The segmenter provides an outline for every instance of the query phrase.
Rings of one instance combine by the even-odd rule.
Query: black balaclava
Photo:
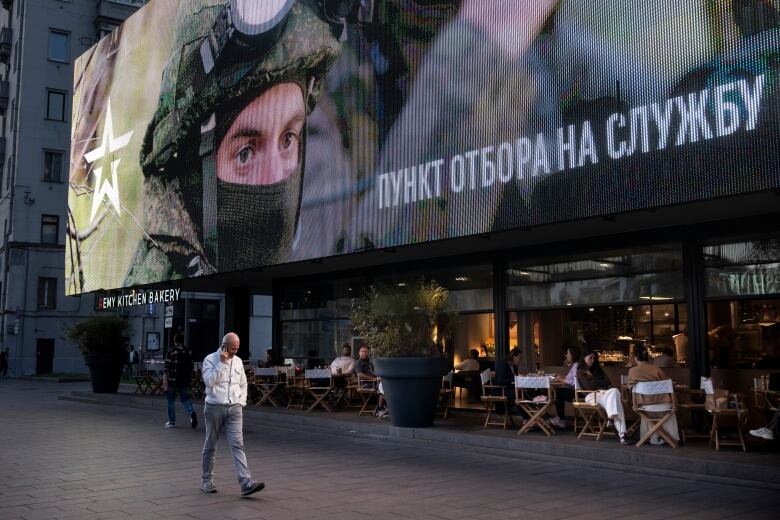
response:
[[[289,257],[296,229],[302,184],[304,146],[302,141],[299,152],[299,164],[294,173],[285,180],[266,185],[252,185],[228,182],[217,179],[217,233],[218,237],[217,270],[221,272],[240,270],[283,262]],[[215,138],[216,150],[238,114],[252,101],[263,93],[255,93],[249,96],[243,96],[217,111],[216,120]]]

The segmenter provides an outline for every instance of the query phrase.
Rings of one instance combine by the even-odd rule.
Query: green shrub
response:
[[[374,357],[423,357],[439,355],[439,350],[433,339],[435,327],[440,341],[447,336],[455,321],[455,314],[449,311],[448,304],[449,292],[434,281],[428,282],[421,281],[414,285],[399,287],[394,285],[370,286],[364,298],[352,301],[351,317],[353,327],[358,334],[366,339]]]

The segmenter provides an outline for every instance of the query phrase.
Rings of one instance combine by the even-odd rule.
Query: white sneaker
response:
[[[774,433],[769,429],[765,427],[749,431],[750,435],[768,440],[774,440]]]
[[[164,427],[167,428],[175,428],[175,424],[169,421],[165,423]]]
[[[388,413],[387,408],[380,410],[377,415],[377,417],[382,418],[384,418]]]

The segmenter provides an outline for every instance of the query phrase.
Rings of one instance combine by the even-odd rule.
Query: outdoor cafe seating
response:
[[[536,427],[542,430],[548,437],[555,433],[554,427],[550,424],[546,417],[546,413],[555,401],[554,388],[548,375],[539,376],[515,376],[515,403],[528,415],[528,419],[518,432],[518,434],[524,434]]]
[[[573,429],[575,434],[578,434],[578,439],[585,437],[590,437],[599,440],[609,432],[605,432],[608,419],[603,408],[595,402],[591,403],[586,402],[586,395],[593,392],[593,390],[580,389],[578,378],[574,378],[575,385],[574,398],[572,405],[575,413]],[[582,421],[580,427],[577,421]]]
[[[306,411],[310,412],[316,408],[321,407],[330,412],[334,411],[327,399],[331,396],[334,389],[334,382],[329,368],[322,368],[320,369],[309,369],[305,371],[305,381],[306,389],[311,397],[313,398],[313,402]]]
[[[673,448],[677,448],[677,441],[664,429],[664,425],[671,419],[676,416],[676,402],[672,379],[667,379],[662,381],[640,382],[635,383],[632,388],[633,410],[648,424],[648,429],[636,444],[637,448],[649,440],[655,434],[659,435],[668,444]],[[648,401],[661,401],[654,403]]]
[[[747,420],[747,410],[740,395],[723,389],[716,389],[711,378],[701,377],[701,387],[706,394],[705,408],[710,415],[712,420],[710,432],[710,445],[719,451],[721,446],[740,446],[744,452],[747,448],[745,443],[744,430]],[[734,425],[739,440],[731,440],[724,438],[721,431],[728,424]]]
[[[501,426],[506,429],[508,423],[512,420],[509,416],[509,404],[507,398],[505,386],[496,385],[492,384],[493,373],[489,369],[484,371],[480,374],[482,390],[481,400],[485,407],[485,420],[482,428],[486,430],[488,426]],[[493,419],[493,415],[497,413],[497,404],[501,404],[503,410],[499,413],[503,416],[501,421]]]
[[[279,373],[276,367],[271,367],[267,368],[254,368],[253,384],[257,393],[257,399],[254,406],[261,406],[266,403],[270,404],[276,408],[279,404],[274,397],[284,384],[280,380]]]

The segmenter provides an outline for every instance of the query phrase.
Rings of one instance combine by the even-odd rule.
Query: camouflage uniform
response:
[[[318,4],[313,0],[297,0],[293,5],[278,37],[261,56],[254,47],[237,48],[220,56],[209,71],[200,63],[204,41],[220,41],[212,31],[223,17],[226,0],[185,0],[179,3],[177,42],[164,71],[158,108],[146,132],[140,158],[145,180],[146,237],[140,244],[126,280],[128,286],[281,262],[288,258],[297,219],[303,171],[302,164],[291,179],[270,186],[252,187],[222,182],[216,178],[215,157],[221,131],[225,132],[241,109],[275,84],[293,82],[301,86],[308,113],[315,105],[322,79],[337,57],[340,47],[329,24],[320,17]],[[261,213],[271,204],[293,205],[292,215],[270,216]],[[252,248],[268,237],[276,241],[274,250]],[[244,222],[242,226],[225,231],[232,222]]]

